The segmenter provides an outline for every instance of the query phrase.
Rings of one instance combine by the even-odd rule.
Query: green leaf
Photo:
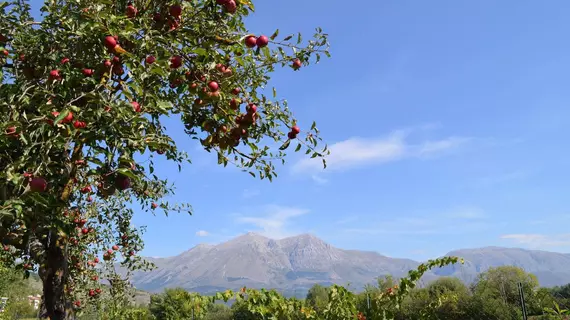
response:
[[[66,111],[60,113],[55,119],[54,122],[54,126],[56,125],[62,120],[69,114],[69,112],[68,110],[64,110]]]
[[[288,148],[290,144],[291,140],[289,139],[278,149],[280,150],[284,150]]]
[[[299,143],[296,148],[295,151],[296,152],[297,152],[301,149],[302,145]]]
[[[117,169],[117,172],[123,175],[136,180],[138,178],[131,170],[124,168],[121,168]]]
[[[271,35],[270,39],[273,40],[277,37],[279,33],[279,29],[278,29]]]
[[[287,37],[282,40],[284,41],[288,41],[292,39],[293,37],[293,35],[291,35],[287,36]]]

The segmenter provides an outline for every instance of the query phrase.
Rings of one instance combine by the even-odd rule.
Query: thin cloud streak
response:
[[[326,158],[327,162],[327,171],[342,171],[361,166],[380,164],[411,158],[432,158],[446,154],[464,145],[472,139],[464,137],[449,137],[444,139],[432,141],[424,141],[417,144],[410,143],[407,139],[413,130],[397,130],[384,137],[374,138],[364,138],[356,137],[335,143],[329,147],[330,155]],[[318,172],[322,171],[322,162],[318,159],[313,159],[305,158],[298,161],[292,168],[292,173]]]
[[[251,215],[245,216],[237,214],[236,221],[238,223],[256,227],[247,231],[253,231],[270,238],[279,239],[295,235],[299,233],[292,229],[291,220],[295,218],[309,213],[309,210],[299,208],[270,205],[259,209],[262,213],[255,215]]]

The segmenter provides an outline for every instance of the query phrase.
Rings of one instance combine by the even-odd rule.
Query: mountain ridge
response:
[[[411,259],[389,257],[374,251],[348,250],[335,247],[312,234],[303,234],[277,240],[252,232],[250,232],[218,244],[199,244],[177,255],[163,258],[146,258],[157,265],[157,269],[150,272],[135,272],[131,280],[138,289],[154,292],[170,287],[180,287],[205,294],[228,289],[235,289],[245,286],[255,288],[272,288],[294,295],[302,295],[313,285],[317,283],[325,285],[336,284],[346,285],[350,283],[352,288],[360,289],[367,284],[374,283],[377,277],[388,275],[396,277],[405,276],[410,269],[414,269],[421,263]],[[426,273],[422,281],[428,282],[443,276],[455,276],[467,283],[475,281],[478,275],[489,268],[504,265],[515,265],[536,274],[541,285],[548,286],[570,283],[570,271],[566,271],[563,266],[570,265],[570,254],[515,248],[489,246],[480,248],[460,249],[451,251],[445,256],[454,255],[464,259],[466,264],[449,266]]]

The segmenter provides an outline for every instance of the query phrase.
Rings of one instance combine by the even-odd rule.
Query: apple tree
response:
[[[268,85],[271,73],[281,66],[296,71],[319,61],[322,55],[329,56],[327,36],[319,27],[308,42],[298,34],[281,36],[277,30],[266,35],[250,33],[243,22],[255,9],[250,0],[46,0],[41,8],[42,18],[36,21],[26,0],[11,0],[0,3],[0,96],[0,238],[3,242],[0,255],[3,262],[25,273],[38,271],[43,284],[42,316],[53,320],[64,319],[98,297],[107,287],[102,285],[103,280],[115,287],[125,285],[125,278],[113,271],[116,262],[131,270],[150,266],[136,254],[143,248],[139,230],[130,224],[135,209],[151,212],[191,212],[188,204],[171,204],[162,199],[173,193],[173,186],[154,172],[154,160],[163,157],[179,167],[190,160],[165,129],[164,120],[168,117],[182,122],[187,136],[203,146],[205,151],[217,154],[218,164],[233,164],[257,178],[270,180],[276,176],[275,162],[284,162],[286,148],[305,151],[308,156],[324,158],[328,150],[319,147],[320,139],[315,125],[301,129],[287,106]]]

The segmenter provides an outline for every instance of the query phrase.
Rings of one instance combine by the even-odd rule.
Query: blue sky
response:
[[[248,20],[251,32],[270,34],[277,28],[284,34],[302,31],[307,38],[318,25],[330,34],[332,58],[298,72],[287,69],[275,73],[272,82],[281,97],[286,98],[303,127],[316,120],[331,149],[328,169],[324,171],[299,155],[291,155],[286,166],[279,166],[280,177],[272,183],[256,180],[236,169],[219,167],[214,156],[202,151],[194,140],[186,139],[181,126],[173,118],[167,126],[181,147],[190,154],[193,163],[178,173],[176,167],[161,161],[159,171],[177,185],[176,200],[188,201],[194,206],[195,215],[154,216],[140,212],[135,217],[135,224],[147,226],[145,256],[175,255],[201,242],[216,243],[249,231],[255,231],[275,238],[309,232],[340,248],[371,250],[391,256],[424,259],[440,256],[453,249],[494,245],[570,252],[569,211],[570,174],[568,138],[570,134],[570,43],[568,39],[570,3],[564,0],[538,1],[523,0],[439,1],[361,1],[355,6],[347,2],[290,0],[286,1],[256,1],[257,13]]]

